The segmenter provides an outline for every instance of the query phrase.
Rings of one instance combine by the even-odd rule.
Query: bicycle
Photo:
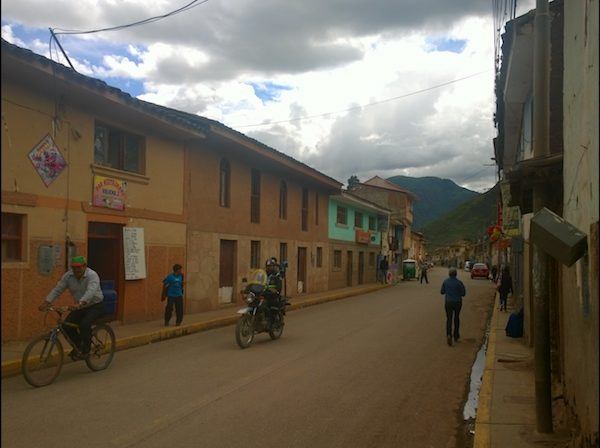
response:
[[[79,328],[79,325],[63,321],[63,314],[73,307],[50,307],[46,309],[45,321],[50,311],[54,312],[58,315],[56,325],[48,332],[33,339],[28,345],[23,353],[21,369],[25,379],[31,386],[38,387],[49,385],[58,377],[64,362],[64,354],[63,345],[58,336],[61,334],[73,349],[72,354],[79,359],[84,359],[87,367],[93,371],[100,371],[106,369],[112,361],[116,347],[116,341],[113,329],[101,317],[92,324],[92,331],[90,351],[89,356],[83,358],[81,353],[75,344],[64,330],[64,326]]]

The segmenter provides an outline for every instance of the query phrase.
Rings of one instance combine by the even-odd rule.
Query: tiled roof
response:
[[[400,192],[407,194],[413,197],[417,196],[413,193],[404,189],[397,185],[389,181],[378,176],[375,176],[370,179],[362,183],[364,185],[376,187]]]
[[[98,79],[81,74],[72,69],[31,51],[12,44],[2,38],[2,53],[11,54],[18,58],[31,63],[36,63],[46,67],[51,66],[56,74],[62,76],[67,81],[84,85],[95,90],[101,95],[110,94],[115,95],[128,106],[155,116],[160,119],[189,129],[205,133],[210,132],[211,127],[218,128],[270,152],[277,157],[291,162],[299,168],[307,169],[327,182],[337,184],[341,189],[342,183],[299,161],[265,144],[231,128],[217,121],[189,113],[151,103],[134,97],[129,94]]]

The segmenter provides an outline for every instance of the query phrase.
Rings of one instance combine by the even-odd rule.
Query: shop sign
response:
[[[108,208],[118,210],[124,210],[125,206],[125,189],[126,183],[122,180],[95,175],[94,178],[93,201],[93,206]]]
[[[124,267],[125,265],[125,280],[131,280],[142,279],[146,278],[145,248],[144,235],[144,228],[123,227]]]
[[[57,178],[66,167],[67,163],[58,148],[51,136],[48,134],[29,152],[28,156],[35,169],[45,185],[47,187]]]
[[[503,210],[503,230],[504,234],[511,237],[515,237],[521,235],[521,227],[520,229],[521,218],[520,207],[516,206],[512,207],[505,207]]]
[[[370,232],[357,229],[356,232],[356,242],[358,243],[365,244],[369,244],[371,239]]]

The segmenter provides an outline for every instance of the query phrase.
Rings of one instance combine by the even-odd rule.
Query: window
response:
[[[260,171],[252,168],[251,175],[251,223],[259,223],[260,221]]]
[[[372,231],[376,230],[376,218],[372,216],[369,216],[368,221],[369,219],[369,230],[373,230]]]
[[[368,260],[369,266],[374,266],[375,264],[375,256],[374,252],[370,252],[369,255],[369,262]]]
[[[319,224],[319,196],[318,192],[315,192],[315,225],[318,226]]]
[[[2,243],[1,245],[2,261],[23,261],[23,224],[25,215],[10,213],[1,213],[2,221],[1,225],[2,231]]]
[[[302,230],[307,232],[308,228],[308,189],[303,187],[302,192],[302,212],[301,210],[302,216],[301,215],[302,224]]]
[[[342,264],[342,254],[341,250],[334,250],[333,265],[334,268],[340,268],[341,270]]]
[[[347,209],[338,205],[337,208],[337,218],[336,223],[339,224],[346,225],[347,223]]]
[[[287,219],[287,186],[286,182],[282,180],[280,183],[280,189],[279,212],[279,218],[282,219]]]
[[[141,136],[136,135],[104,125],[96,124],[95,128],[94,149],[94,163],[105,166],[121,170],[143,174],[145,173],[145,138]]]
[[[321,268],[322,266],[322,262],[323,254],[322,247],[317,247],[316,252],[316,262],[317,268]]]
[[[250,256],[251,262],[251,266],[249,266],[253,269],[257,269],[261,267],[261,245],[260,241],[251,241],[251,252]]]
[[[280,263],[287,260],[288,256],[288,250],[287,252],[288,246],[287,248],[287,243],[280,243],[279,257],[279,261]]]
[[[220,206],[225,207],[230,207],[230,165],[228,159],[222,159],[220,163]]]
[[[355,221],[354,226],[357,228],[361,228],[362,230],[363,220],[363,214],[359,212],[355,212]]]

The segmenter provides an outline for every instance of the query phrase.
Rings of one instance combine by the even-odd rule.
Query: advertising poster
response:
[[[67,164],[65,160],[51,136],[47,134],[31,151],[28,156],[35,169],[41,178],[45,186],[48,187],[60,174],[66,168]]]
[[[93,206],[113,209],[122,211],[125,207],[125,182],[121,180],[97,175],[94,177],[93,200]]]
[[[127,280],[134,280],[146,278],[145,248],[144,237],[144,228],[123,227],[123,238],[124,256],[125,278]]]

